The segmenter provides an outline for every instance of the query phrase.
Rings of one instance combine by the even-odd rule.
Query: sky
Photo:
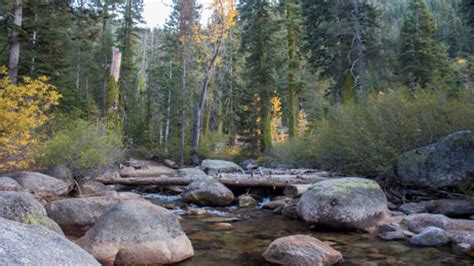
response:
[[[167,19],[172,9],[172,5],[171,7],[172,0],[144,0],[144,13],[143,15],[145,19],[146,25],[151,28],[158,26],[162,27]],[[197,0],[203,6],[201,22],[205,25],[209,14],[208,7],[211,0]]]

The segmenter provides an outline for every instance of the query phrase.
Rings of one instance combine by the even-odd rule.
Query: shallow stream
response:
[[[419,266],[426,265],[432,266],[445,265],[474,265],[474,260],[465,255],[457,255],[450,247],[434,248],[419,248],[410,246],[404,241],[383,241],[372,235],[361,233],[336,232],[320,231],[316,229],[312,230],[301,221],[293,220],[257,207],[245,208],[238,208],[234,207],[224,208],[205,208],[209,215],[189,215],[183,214],[183,210],[178,207],[175,211],[184,218],[182,225],[193,245],[195,252],[195,257],[176,265],[208,266],[215,265],[223,266],[240,265],[268,265],[261,255],[272,241],[280,237],[298,234],[311,235],[323,241],[335,242],[334,248],[342,253],[345,261],[339,265],[415,265]],[[238,218],[238,221],[231,222],[233,229],[227,230],[217,230],[213,224],[205,220],[212,217],[233,218]],[[152,201],[156,203],[166,201],[166,197],[157,197]]]

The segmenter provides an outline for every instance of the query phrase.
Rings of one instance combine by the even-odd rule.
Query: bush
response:
[[[39,138],[36,130],[45,124],[50,117],[49,112],[52,107],[58,104],[60,97],[55,87],[49,84],[46,77],[40,77],[34,80],[25,76],[20,84],[14,84],[10,82],[6,68],[0,66],[0,171],[6,170],[27,168],[32,163],[34,147],[37,143]]]
[[[284,142],[275,143],[273,148],[271,152],[263,156],[259,161],[263,159],[263,164],[269,167],[275,167],[279,165],[284,165],[291,168],[305,167],[308,168],[319,167],[316,158],[316,144],[315,139],[309,136],[305,136],[297,139],[290,139]]]
[[[111,165],[122,159],[123,155],[121,140],[117,134],[103,126],[93,124],[83,120],[78,120],[69,123],[61,129],[53,133],[52,138],[41,146],[38,160],[42,166],[46,166],[63,165],[72,170],[75,175],[83,175],[90,171]]]
[[[409,150],[433,143],[455,131],[474,129],[474,95],[470,93],[465,93],[456,98],[449,98],[445,92],[420,91],[413,95],[404,90],[371,96],[365,104],[348,104],[342,107],[340,111],[329,115],[327,119],[322,120],[317,123],[315,135],[316,143],[316,162],[324,168],[346,173],[372,176],[389,169],[393,166],[398,156]]]

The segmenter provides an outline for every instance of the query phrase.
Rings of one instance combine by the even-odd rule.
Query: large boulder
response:
[[[199,205],[216,206],[228,206],[233,202],[234,198],[233,192],[213,177],[206,177],[194,181],[189,185],[186,188],[182,196],[185,202],[194,203]]]
[[[97,197],[75,198],[60,200],[51,202],[46,205],[46,210],[48,214],[53,220],[57,222],[62,229],[67,235],[76,236],[82,236],[95,224],[102,215],[111,209],[118,203],[128,200],[132,198],[115,193],[113,195]]]
[[[193,256],[194,252],[190,241],[183,231],[176,215],[165,209],[145,201],[138,201],[132,200],[118,204],[100,218],[98,222],[81,238],[76,242],[82,247],[90,253],[104,265],[123,264],[169,264],[178,262]]]
[[[315,238],[304,235],[295,235],[293,236],[283,237],[277,239],[271,243],[263,255],[266,260],[272,263],[284,265],[297,265],[301,266],[324,265],[332,265],[342,261],[342,254],[323,242]]]
[[[465,200],[457,199],[442,199],[440,200],[423,201],[416,203],[407,203],[400,206],[399,210],[407,214],[423,213],[442,214],[451,217],[468,217],[474,214],[474,200],[470,200],[466,199]]]
[[[451,219],[444,215],[440,214],[429,214],[423,213],[421,214],[416,214],[408,215],[403,218],[402,223],[404,225],[411,231],[417,233],[421,232],[424,228],[429,227],[436,227],[440,228],[444,230],[474,230],[474,220],[456,219]]]
[[[6,219],[15,221],[27,224],[34,224],[43,226],[60,234],[64,234],[61,229],[52,219],[48,218],[47,213],[45,209],[42,204],[33,197],[30,193],[24,192],[8,192],[0,192],[0,217]]]
[[[201,169],[207,173],[209,175],[216,175],[220,173],[233,173],[237,172],[240,173],[244,173],[244,170],[238,165],[232,162],[221,160],[215,160],[207,159],[202,161],[201,165]]]
[[[92,180],[81,180],[78,184],[78,188],[76,192],[79,196],[99,196],[103,195],[109,191],[108,187],[102,183]]]
[[[19,191],[23,190],[22,186],[15,180],[9,177],[0,177],[0,191]]]
[[[64,166],[60,165],[52,167],[45,173],[45,174],[61,180],[67,183],[71,187],[75,185],[75,179],[74,179],[72,171],[68,168]]]
[[[36,195],[48,197],[59,196],[64,195],[70,192],[72,188],[65,182],[56,178],[43,174],[34,172],[22,171],[9,174],[9,176],[16,180],[23,188],[31,192]]]
[[[396,167],[397,176],[406,184],[422,187],[431,188],[450,187],[474,181],[474,131],[461,131],[452,134],[436,143],[431,145],[410,151],[401,156],[398,161]]]
[[[88,265],[100,265],[92,256],[75,244],[71,242],[59,234],[37,225],[28,225],[0,218],[0,265]]]
[[[315,224],[335,229],[360,230],[365,231],[373,231],[378,225],[382,224],[389,215],[386,196],[380,187],[375,181],[361,178],[349,177],[347,178],[340,178],[323,181],[316,184],[303,194],[299,201],[297,209],[301,218],[308,223]]]

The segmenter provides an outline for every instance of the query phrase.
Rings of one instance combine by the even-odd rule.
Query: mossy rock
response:
[[[362,178],[348,177],[346,178],[339,178],[323,181],[315,185],[305,193],[301,197],[297,207],[298,213],[302,219],[308,223],[341,230],[353,230],[372,231],[387,218],[388,212],[386,196],[380,187],[375,181]]]
[[[60,234],[63,234],[63,232],[57,223],[48,217],[45,209],[42,204],[33,197],[30,193],[24,192],[0,192],[0,206],[3,208],[0,208],[0,217],[11,220],[27,224],[39,225],[47,228]]]
[[[400,156],[396,166],[396,172],[399,179],[406,184],[426,188],[456,187],[460,188],[465,187],[465,184],[472,184],[474,181],[474,131],[461,131],[452,134],[445,138],[434,144],[410,151]]]

